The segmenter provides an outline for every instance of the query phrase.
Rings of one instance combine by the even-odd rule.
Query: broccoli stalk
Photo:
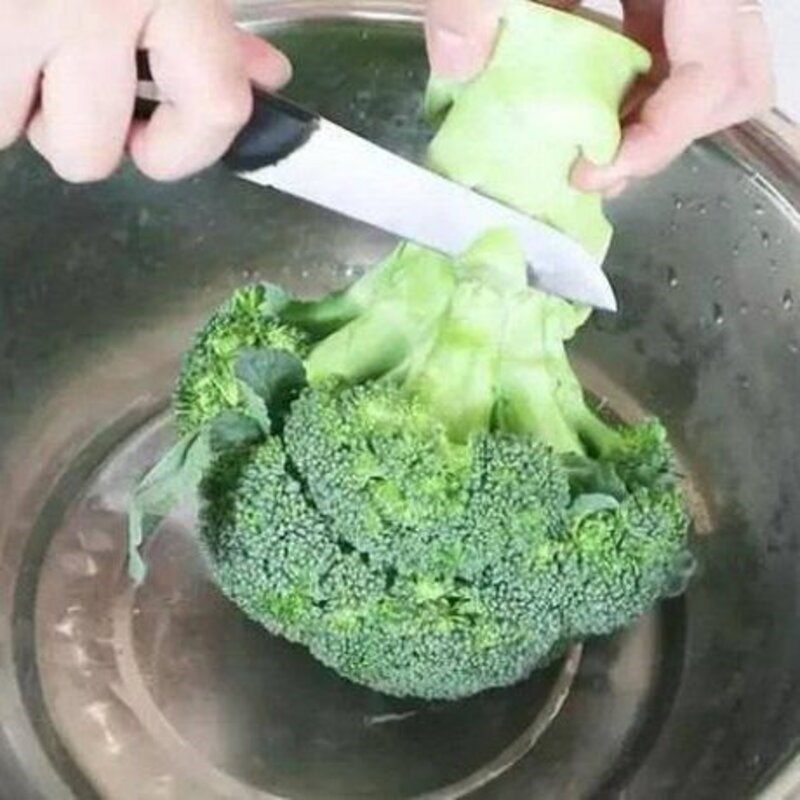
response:
[[[369,283],[369,293],[357,282],[349,291],[361,301],[349,304],[354,313],[348,321],[312,349],[306,364],[311,385],[337,380],[347,384],[382,379],[390,381],[421,400],[431,413],[445,425],[452,440],[463,441],[482,430],[532,435],[558,452],[608,455],[622,443],[618,434],[588,407],[581,386],[570,365],[564,345],[588,317],[588,311],[528,287],[525,257],[514,235],[505,230],[487,234],[462,257],[452,263],[416,246],[404,245],[364,280]]]

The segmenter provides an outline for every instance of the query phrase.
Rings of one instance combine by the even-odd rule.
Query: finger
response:
[[[128,145],[132,158],[142,172],[156,180],[176,180],[205,168],[221,157],[237,133],[249,117],[252,107],[252,91],[246,72],[238,34],[224,5],[213,0],[174,0],[156,10],[148,24],[142,46],[148,50],[151,73],[163,99],[149,122],[135,125]]]
[[[255,84],[268,91],[274,91],[284,87],[292,78],[292,67],[288,58],[279,50],[256,35],[243,31],[239,31],[238,40],[240,51],[244,60],[245,69],[248,76]]]
[[[49,42],[43,33],[37,17],[28,6],[27,13],[20,14],[24,6],[0,3],[0,149],[9,146],[22,135],[29,119],[38,93],[40,75]]]
[[[625,129],[621,145],[615,160],[608,166],[595,165],[582,158],[575,166],[572,177],[575,186],[585,191],[604,192],[622,180],[649,176],[663,169],[697,138],[710,132],[710,114],[720,91],[717,78],[707,70],[696,64],[675,70],[673,74],[643,106],[637,120]]]
[[[772,66],[771,47],[767,26],[762,13],[751,12],[738,14],[738,28],[737,33],[740,56],[739,62],[741,69],[740,89],[735,105],[727,110],[736,118],[732,122],[742,121],[756,114],[768,111],[775,104],[775,78]]]
[[[607,199],[613,199],[618,197],[625,192],[629,185],[629,180],[621,180],[608,188],[603,192],[603,196]]]
[[[496,37],[503,4],[503,0],[429,0],[425,28],[429,57],[433,74],[443,77],[466,79],[472,77],[484,67],[491,55]]]
[[[122,156],[132,114],[136,85],[134,53],[135,40],[126,41],[112,36],[87,42],[81,41],[56,53],[45,67],[40,90],[41,102],[28,127],[28,136],[34,146],[49,162],[57,174],[68,181],[83,182],[103,179],[115,170]]]
[[[10,146],[22,135],[28,123],[39,88],[39,66],[32,63],[24,63],[21,59],[14,57],[5,59],[6,51],[0,65],[0,149]]]

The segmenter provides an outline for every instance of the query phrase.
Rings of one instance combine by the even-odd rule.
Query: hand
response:
[[[613,196],[623,191],[631,179],[652,175],[665,167],[694,140],[746,120],[772,106],[774,91],[766,26],[755,2],[744,5],[738,0],[623,0],[625,32],[648,48],[654,56],[654,68],[648,76],[633,88],[623,110],[624,132],[617,158],[609,165],[595,165],[582,159],[576,164],[572,179],[577,188]],[[427,39],[433,72],[450,77],[469,78],[482,68],[491,53],[503,0],[429,0]],[[566,0],[547,4],[571,9],[579,3]]]
[[[222,155],[250,114],[252,101],[251,80],[268,89],[278,88],[290,78],[291,67],[284,55],[256,37],[236,30],[222,0],[0,0],[0,148],[7,147],[23,134],[63,179],[80,182],[103,179],[115,170],[126,149],[141,171],[154,179],[175,180],[206,167]],[[165,100],[147,123],[131,123],[137,82],[135,57],[137,48],[148,49],[150,67],[161,97]]]

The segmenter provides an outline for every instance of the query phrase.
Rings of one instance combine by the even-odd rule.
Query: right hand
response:
[[[634,87],[626,104],[622,141],[616,158],[609,165],[597,165],[581,158],[572,173],[572,183],[581,190],[615,196],[625,189],[631,180],[650,176],[662,170],[696,139],[744,121],[771,107],[774,87],[766,25],[756,2],[739,0],[622,0],[625,33],[647,47],[655,57],[652,73]],[[429,0],[426,32],[433,73],[446,77],[468,79],[480,71],[491,55],[504,0]],[[550,0],[544,4],[569,9],[579,5],[579,0]]]
[[[251,113],[251,81],[270,91],[288,82],[292,70],[286,57],[261,39],[236,29],[223,0],[0,0],[0,148],[7,147],[24,134],[62,179],[79,182],[103,179],[114,171],[127,149],[141,172],[155,179],[174,180],[203,169],[221,157]],[[137,83],[135,56],[138,48],[147,49],[153,78],[164,101],[148,123],[131,122]]]

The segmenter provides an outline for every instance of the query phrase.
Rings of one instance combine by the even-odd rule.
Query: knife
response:
[[[448,255],[459,255],[490,228],[505,227],[515,231],[526,256],[529,283],[544,291],[604,310],[617,311],[616,295],[602,269],[603,256],[595,258],[569,237],[548,225],[400,157],[283,97],[255,90],[253,113],[221,161],[243,179],[283,192]],[[154,100],[138,99],[136,116],[148,116],[156,105]]]

